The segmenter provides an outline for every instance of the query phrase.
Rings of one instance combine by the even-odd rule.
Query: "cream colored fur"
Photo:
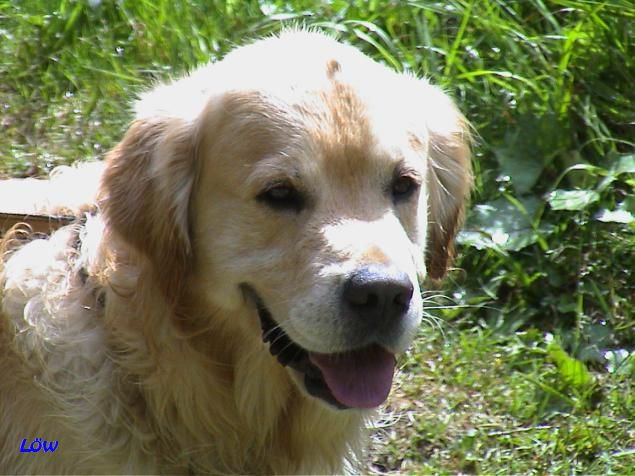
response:
[[[184,78],[155,88],[141,97],[130,130],[102,165],[88,165],[67,171],[54,180],[29,184],[42,193],[27,208],[40,211],[99,209],[47,238],[25,242],[19,230],[4,237],[0,270],[0,473],[281,473],[339,473],[360,459],[366,410],[335,410],[304,392],[292,370],[280,366],[263,342],[255,304],[242,290],[245,282],[257,290],[282,328],[296,342],[313,352],[340,352],[352,345],[350,326],[337,312],[337,288],[346,274],[362,264],[391,262],[417,283],[428,277],[439,279],[445,274],[470,181],[468,133],[465,121],[446,95],[426,81],[392,72],[353,49],[317,33],[289,32],[242,48]],[[276,181],[289,181],[306,192],[308,206],[302,213],[272,210],[257,199],[262,190]],[[402,327],[382,345],[396,353],[406,350],[421,319],[422,305],[418,287]],[[393,205],[385,190],[397,169],[421,182],[417,196],[405,204]],[[56,453],[19,453],[21,440],[37,438],[59,441]],[[101,183],[80,197],[61,194],[74,184]],[[0,183],[0,197],[14,197],[20,182]]]

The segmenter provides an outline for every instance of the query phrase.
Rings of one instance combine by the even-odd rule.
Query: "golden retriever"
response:
[[[99,183],[98,190],[88,190],[77,222],[43,239],[23,240],[16,230],[4,237],[0,282],[0,473],[341,473],[360,457],[365,419],[389,396],[396,358],[412,341],[422,317],[421,282],[441,278],[447,270],[470,181],[469,127],[451,100],[438,88],[411,75],[394,72],[352,48],[317,32],[291,31],[238,48],[221,60],[142,95],[128,133],[101,164],[72,171],[76,185]],[[47,210],[68,205],[56,199],[56,186],[70,187],[61,175],[40,185],[48,192]],[[80,206],[75,193],[70,208]]]

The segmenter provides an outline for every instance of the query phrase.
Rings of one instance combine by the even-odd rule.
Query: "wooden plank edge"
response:
[[[27,214],[0,212],[0,236],[4,234],[17,224],[25,224],[34,232],[48,234],[66,225],[73,223],[77,218],[73,216],[59,215]]]

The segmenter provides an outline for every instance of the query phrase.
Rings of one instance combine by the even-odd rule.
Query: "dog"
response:
[[[469,125],[450,98],[426,80],[394,71],[322,33],[296,30],[255,41],[180,79],[156,86],[138,99],[130,129],[103,161],[70,170],[77,189],[89,183],[85,196],[74,192],[71,205],[55,200],[67,173],[34,184],[49,196],[39,211],[73,210],[78,220],[46,237],[26,239],[18,228],[3,237],[0,281],[0,473],[342,473],[361,459],[365,421],[389,394],[397,355],[409,347],[423,315],[422,284],[443,278],[452,260],[453,244],[471,184]]]

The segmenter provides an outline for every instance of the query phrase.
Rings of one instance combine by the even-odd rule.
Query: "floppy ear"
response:
[[[189,230],[188,210],[191,192],[196,173],[194,137],[191,123],[178,118],[151,117],[134,121],[123,139],[108,155],[99,197],[99,202],[108,226],[139,253],[147,257],[154,271],[156,279],[169,302],[174,303],[179,296],[192,254]]]
[[[428,234],[426,254],[426,265],[430,278],[437,280],[444,277],[451,263],[454,254],[453,243],[463,219],[465,203],[471,187],[472,181],[470,158],[470,138],[469,125],[447,97],[444,106],[447,114],[440,121],[430,120],[428,125],[429,135],[429,146],[427,178],[428,192]]]

